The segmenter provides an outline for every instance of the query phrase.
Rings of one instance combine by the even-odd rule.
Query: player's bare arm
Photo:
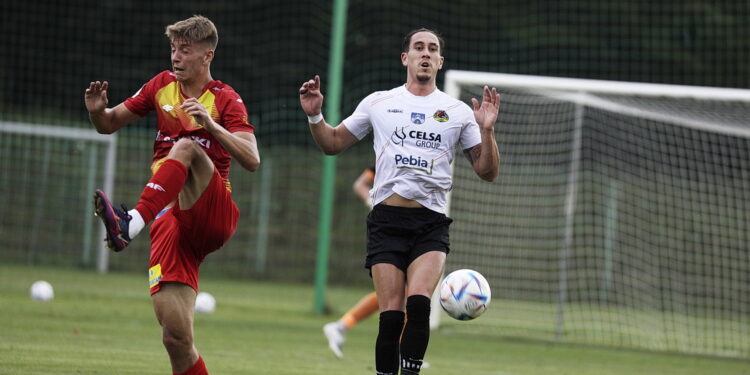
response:
[[[88,111],[90,120],[100,134],[109,134],[113,133],[129,123],[136,120],[140,117],[132,112],[122,103],[113,108],[107,108],[108,102],[107,92],[108,86],[108,82],[95,81],[90,83],[89,87],[85,91],[85,104]]]
[[[494,135],[494,125],[497,120],[499,109],[500,96],[495,88],[490,89],[485,85],[483,92],[483,96],[481,104],[477,99],[472,98],[473,107],[475,119],[480,127],[481,143],[464,151],[478,176],[487,181],[493,181],[499,173],[499,150]]]
[[[181,108],[189,115],[193,116],[199,124],[218,140],[221,144],[242,167],[250,171],[256,171],[260,164],[260,158],[255,135],[249,132],[230,132],[226,129],[218,124],[213,120],[204,106],[196,98],[189,98],[182,104]]]
[[[353,185],[353,189],[355,193],[363,202],[367,202],[371,203],[370,198],[369,191],[374,183],[373,173],[369,169],[365,169],[355,181]]]
[[[309,123],[311,132],[316,143],[323,152],[327,155],[334,155],[339,154],[358,141],[356,137],[344,126],[339,126],[333,127],[324,120],[321,115],[319,120],[314,123]],[[317,74],[314,78],[303,83],[299,90],[301,106],[308,118],[314,118],[322,114],[322,110],[323,96],[320,90],[321,87],[320,78]]]

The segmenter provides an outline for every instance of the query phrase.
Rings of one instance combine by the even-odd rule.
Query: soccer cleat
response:
[[[345,328],[341,322],[335,321],[337,322],[331,322],[324,325],[323,331],[328,341],[329,347],[334,354],[339,358],[343,358],[343,353],[341,347],[345,340]]]
[[[129,223],[132,218],[127,212],[128,211],[124,204],[122,204],[122,209],[113,206],[104,192],[100,190],[96,190],[94,198],[95,215],[101,219],[106,229],[106,238],[107,246],[117,252],[122,251],[128,244],[131,240],[128,233]]]

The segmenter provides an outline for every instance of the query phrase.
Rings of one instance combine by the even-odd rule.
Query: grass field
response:
[[[160,330],[152,312],[144,274],[116,273],[101,275],[91,271],[0,265],[0,374],[171,374],[167,357],[160,340]],[[213,315],[196,315],[196,343],[212,374],[321,374],[374,374],[373,351],[377,320],[371,318],[350,331],[344,348],[345,358],[339,361],[328,350],[321,328],[324,323],[336,317],[369,290],[332,287],[328,297],[337,314],[330,316],[319,316],[312,313],[312,287],[304,285],[285,285],[243,280],[205,278],[200,286],[217,298],[217,310]],[[459,374],[485,375],[588,374],[688,375],[699,374],[750,374],[750,362],[737,360],[571,345],[470,334],[459,322],[451,322],[432,334],[426,360],[432,365],[421,373],[428,375]],[[55,286],[55,300],[48,303],[33,301],[27,295],[32,281],[46,279]]]

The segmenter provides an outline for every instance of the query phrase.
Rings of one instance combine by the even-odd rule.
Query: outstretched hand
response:
[[[300,103],[303,110],[308,116],[314,116],[321,113],[322,103],[324,98],[320,90],[321,86],[319,75],[315,75],[314,79],[308,80],[307,82],[303,83],[299,90],[300,98]]]
[[[103,111],[107,108],[108,102],[107,92],[108,86],[108,82],[95,81],[90,83],[89,87],[85,91],[85,103],[87,110],[91,113],[98,113]]]
[[[500,96],[497,92],[496,88],[489,89],[488,86],[484,86],[483,92],[483,96],[481,104],[479,102],[476,98],[472,98],[473,109],[475,117],[475,119],[481,128],[489,130],[493,129],[494,125],[497,120],[499,110]]]

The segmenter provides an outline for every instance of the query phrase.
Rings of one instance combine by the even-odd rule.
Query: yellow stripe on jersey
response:
[[[164,157],[164,158],[157,160],[153,162],[150,169],[151,169],[152,176],[155,175],[158,170],[164,163],[168,158],[169,157]]]
[[[183,104],[184,99],[181,93],[179,82],[171,82],[160,89],[156,92],[155,97],[157,103],[160,111],[167,114],[173,118],[175,123],[179,123],[182,128],[186,130],[193,130],[201,128],[203,125],[198,124],[193,116],[189,116],[179,107]],[[206,90],[197,100],[204,105],[210,115],[215,121],[219,121],[219,114],[215,104],[216,97],[210,90]]]
[[[199,102],[204,105],[212,119],[217,122],[220,120],[218,110],[215,105],[216,97],[210,90],[206,90],[198,99]]]

